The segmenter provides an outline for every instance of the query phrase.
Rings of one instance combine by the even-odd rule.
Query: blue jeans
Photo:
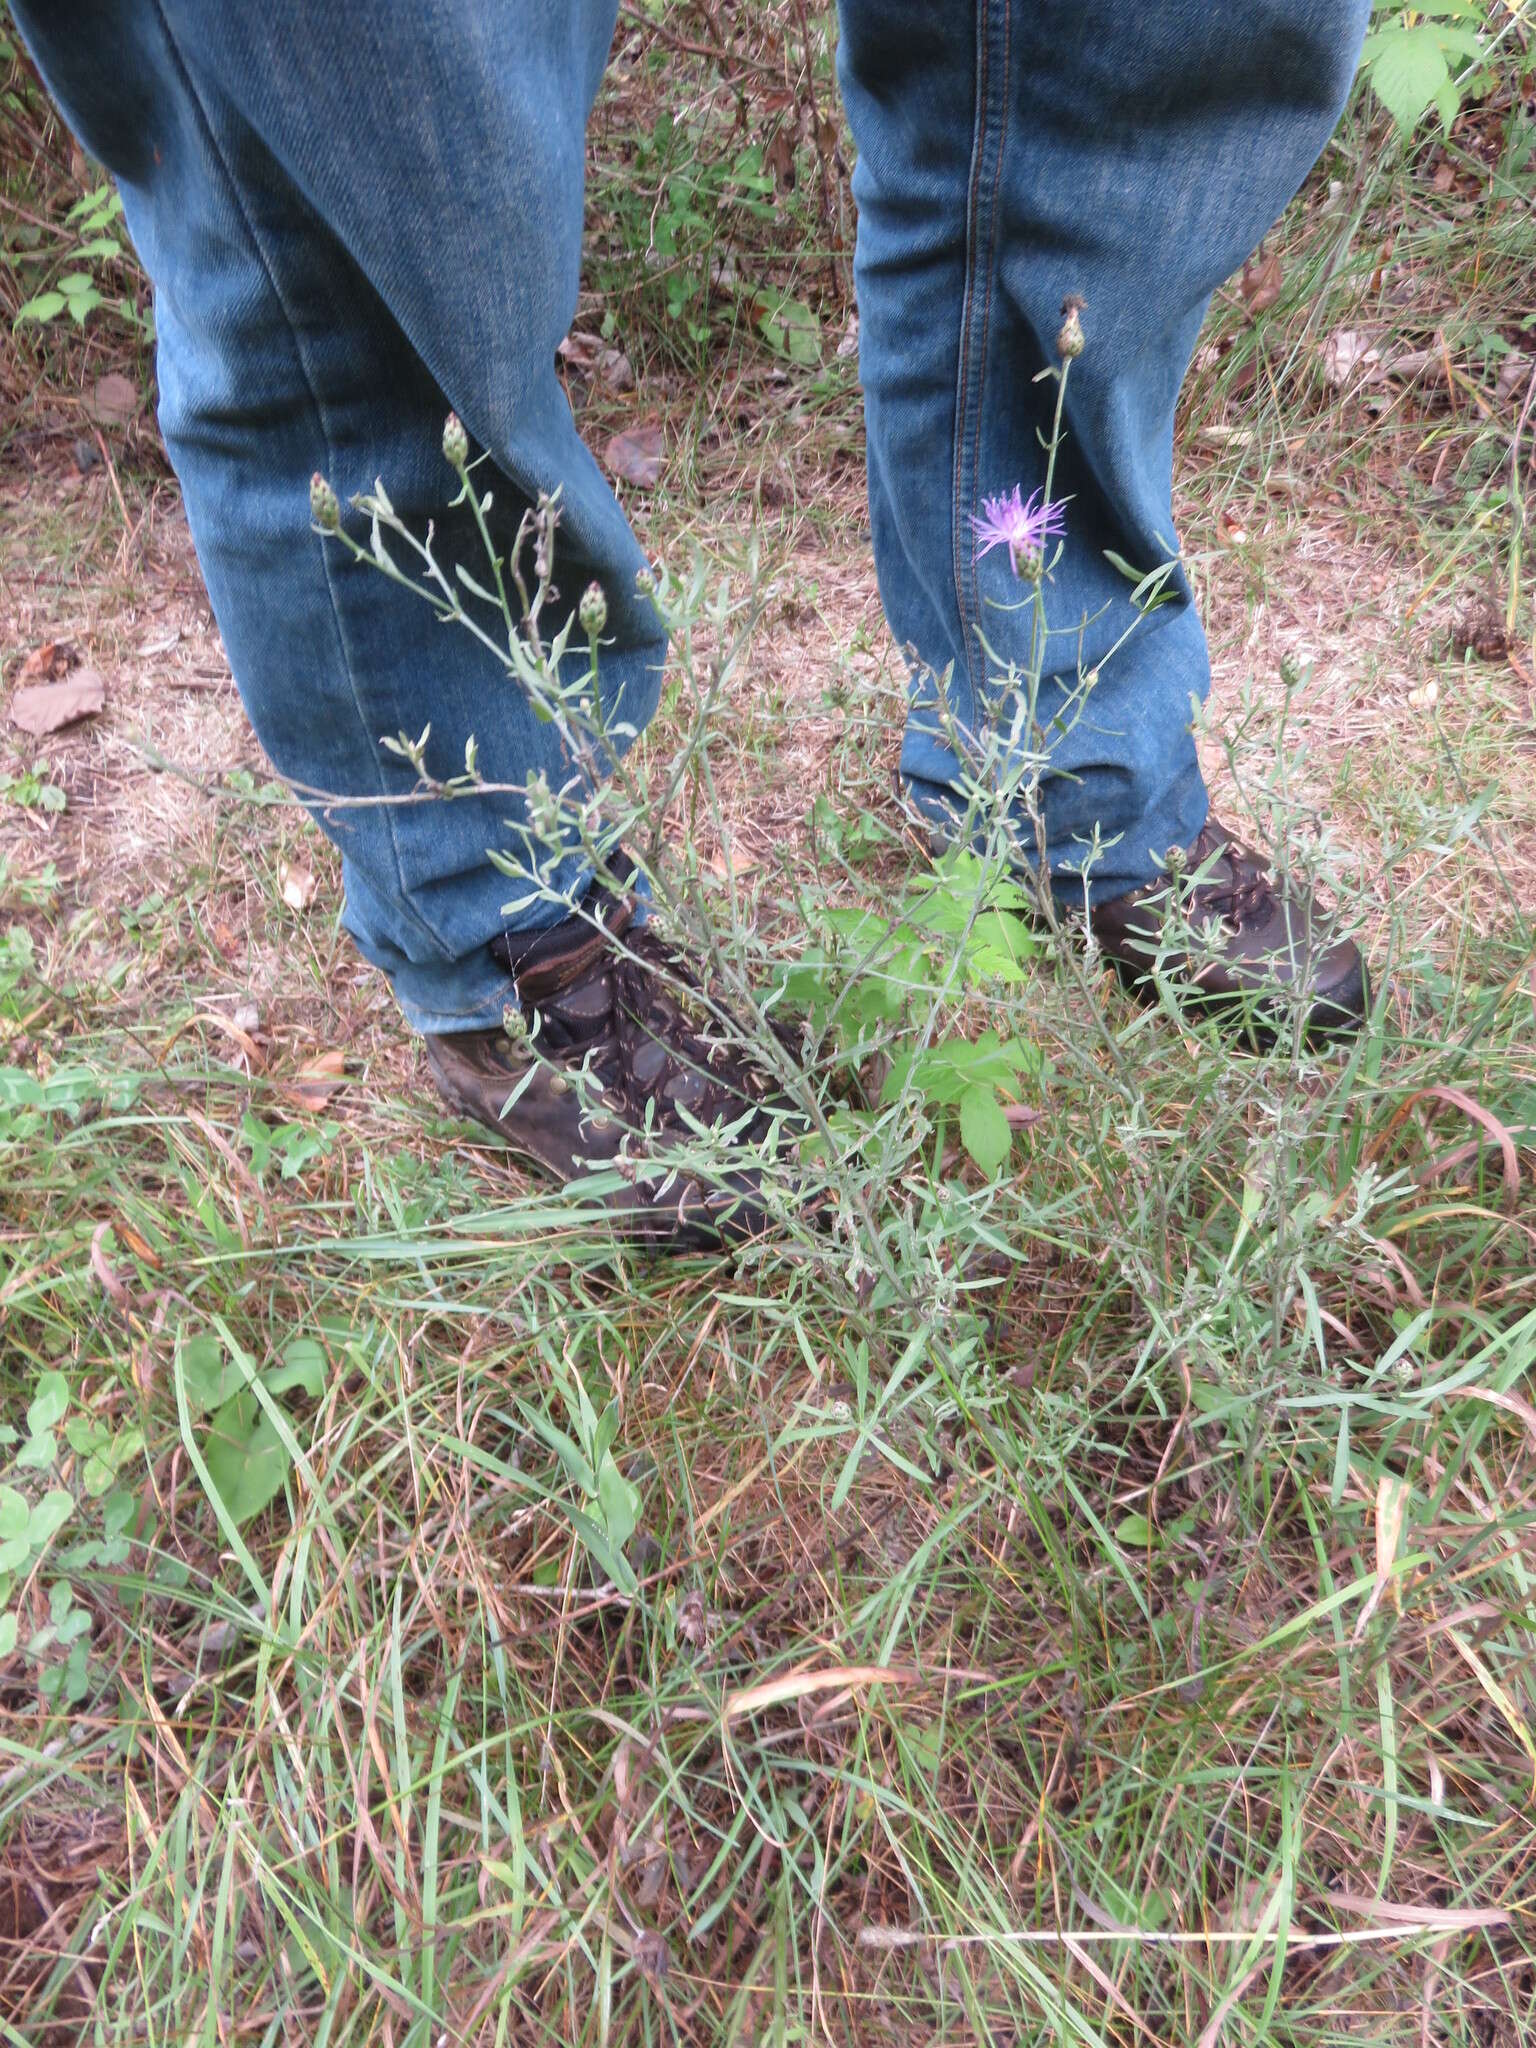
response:
[[[488,784],[564,779],[560,742],[472,640],[313,537],[306,486],[319,469],[344,499],[382,479],[404,517],[437,523],[443,559],[476,560],[440,449],[450,405],[497,472],[493,523],[503,545],[541,490],[563,493],[556,573],[568,606],[596,579],[609,601],[602,686],[637,726],[655,708],[666,645],[634,582],[643,558],[618,503],[576,431],[553,366],[577,300],[585,125],[614,27],[617,0],[434,0],[433,6],[305,0],[12,0],[23,32],[67,119],[120,185],[129,227],[155,287],[161,424],[237,685],[273,765],[303,789],[366,802],[312,808],[343,854],[347,927],[422,1032],[496,1024],[512,986],[487,949],[515,889],[485,856],[530,851],[521,800],[491,794],[409,803],[417,775],[379,742],[430,725],[429,771],[458,773],[471,734]],[[1049,586],[1042,727],[1132,621],[1127,584],[1103,551],[1150,570],[1175,553],[1170,501],[1173,408],[1208,294],[1248,253],[1308,171],[1346,94],[1369,0],[842,0],[841,76],[859,152],[857,261],[875,565],[890,624],[913,665],[913,705],[901,766],[919,800],[941,808],[966,772],[951,743],[985,731],[997,669],[1022,655],[1026,624],[1003,549],[979,558],[968,521],[984,495],[1040,481],[1048,386],[1031,381],[1052,356],[1063,295],[1081,294],[1089,349],[1071,371],[1058,493],[1069,494],[1067,540]],[[1052,869],[1070,868],[1095,825],[1111,845],[1092,871],[1101,898],[1150,880],[1166,847],[1192,840],[1206,812],[1189,719],[1209,680],[1203,636],[1184,583],[1142,622],[1054,744],[1043,798]],[[587,877],[574,853],[557,878],[576,893]],[[530,929],[559,915],[544,902],[519,913]]]

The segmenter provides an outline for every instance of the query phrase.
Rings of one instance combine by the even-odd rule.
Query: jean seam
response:
[[[1011,0],[1001,0],[1001,59],[1002,89],[991,193],[986,217],[985,288],[980,329],[973,409],[974,431],[971,470],[973,492],[979,484],[985,376],[990,344],[990,327],[996,281],[998,205],[1009,126],[1008,84],[1011,25]],[[976,552],[973,544],[968,554],[968,598],[979,661],[985,663],[980,648],[980,602]]]
[[[954,473],[954,527],[953,564],[962,653],[974,708],[979,706],[983,691],[976,672],[980,645],[979,599],[974,550],[966,545],[968,507],[961,500],[975,493],[979,468],[984,380],[994,294],[998,204],[1009,122],[1006,85],[1011,34],[1011,0],[1001,0],[1000,15],[993,14],[999,0],[977,0],[977,106],[968,207],[965,296],[958,383]],[[1000,19],[1002,93],[989,192],[982,198],[989,144],[994,141],[991,99],[993,56],[990,46],[994,19]]]
[[[184,57],[161,0],[154,0],[155,12],[190,99],[194,105],[210,154],[219,166],[230,203],[236,211],[288,330],[294,358],[303,379],[329,467],[334,467],[334,445],[327,422],[326,409],[305,354],[294,317],[279,284],[275,268],[242,201],[238,186],[223,152],[212,121]],[[449,963],[456,957],[417,909],[406,886],[398,841],[381,765],[375,760],[377,786],[394,861],[397,901],[442,960]],[[353,661],[338,602],[330,557],[322,545],[322,566],[341,663],[360,725],[367,731],[367,723],[357,685]]]
[[[967,199],[966,265],[957,382],[952,487],[953,518],[952,565],[961,656],[970,680],[970,636],[966,616],[966,584],[963,560],[963,514],[961,505],[974,298],[979,207],[978,202],[986,124],[987,60],[986,37],[986,0],[976,0],[976,98],[971,171]]]

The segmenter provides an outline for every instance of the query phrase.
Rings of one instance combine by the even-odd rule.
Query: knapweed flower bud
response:
[[[1085,344],[1085,335],[1081,324],[1080,315],[1084,302],[1075,296],[1069,295],[1062,303],[1062,323],[1057,336],[1056,345],[1059,356],[1066,360],[1073,360],[1082,354]]]
[[[536,837],[547,843],[552,843],[559,838],[560,820],[559,802],[551,789],[546,775],[540,770],[529,776],[525,788],[525,808],[529,825]]]
[[[325,477],[317,471],[312,477],[310,485],[310,505],[313,522],[324,533],[335,533],[339,530],[341,521],[340,506],[335,492]]]
[[[590,638],[596,638],[602,633],[607,621],[607,602],[600,583],[594,580],[587,587],[580,601],[578,612],[579,622],[584,633]]]
[[[455,412],[449,411],[444,425],[442,439],[442,451],[445,459],[452,468],[459,471],[467,463],[469,448],[467,433]]]

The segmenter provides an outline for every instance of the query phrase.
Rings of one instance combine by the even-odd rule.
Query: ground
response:
[[[386,990],[339,933],[336,861],[267,771],[243,717],[149,414],[98,418],[123,343],[89,339],[16,379],[0,474],[0,634],[7,685],[50,642],[105,678],[103,713],[46,739],[0,728],[0,1344],[9,1426],[0,1506],[15,1623],[0,1670],[0,2013],[18,2040],[1415,2043],[1511,2048],[1536,2001],[1536,1704],[1529,1604],[1536,1567],[1536,979],[1536,685],[1522,532],[1532,472],[1531,199],[1509,172],[1512,96],[1406,153],[1359,107],[1274,240],[1279,298],[1236,278],[1215,305],[1184,405],[1177,508],[1216,670],[1204,755],[1224,811],[1311,858],[1368,945],[1382,1002],[1357,1053],[1232,1060],[1210,1035],[1124,1003],[1071,936],[1033,955],[1021,980],[921,1009],[939,1031],[1016,1033],[1032,1050],[1002,1171],[979,1174],[931,1100],[863,1131],[833,1178],[839,1221],[732,1259],[637,1263],[438,1108]],[[740,609],[697,635],[699,672],[758,607],[726,675],[711,801],[665,830],[756,981],[797,951],[796,889],[833,908],[891,905],[924,869],[890,794],[902,688],[872,583],[847,306],[826,286],[815,365],[738,336],[701,381],[603,238],[661,143],[634,124],[641,49],[621,53],[597,135],[593,276],[566,369],[588,439],[655,421],[666,455],[656,486],[620,486],[650,553],[683,566],[696,549]],[[842,1134],[855,1130],[859,1085],[827,1058]],[[815,134],[800,128],[801,199],[819,211]],[[637,1495],[638,1527],[615,1535],[616,1472]],[[662,762],[681,728],[675,709],[647,744]]]

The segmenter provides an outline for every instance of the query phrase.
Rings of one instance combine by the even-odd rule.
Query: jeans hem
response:
[[[516,1001],[515,979],[498,968],[485,977],[476,974],[471,985],[461,991],[440,988],[435,993],[430,985],[438,976],[424,975],[421,989],[405,989],[397,972],[392,987],[408,1027],[420,1036],[443,1036],[496,1029],[502,1025],[506,1008]]]

